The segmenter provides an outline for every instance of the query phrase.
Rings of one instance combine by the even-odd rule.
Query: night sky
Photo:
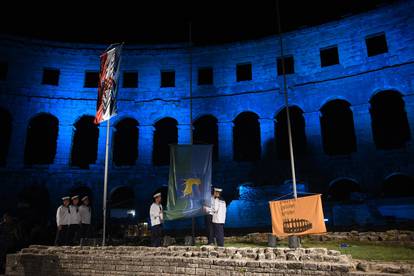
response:
[[[45,39],[73,42],[108,43],[123,41],[127,43],[160,43],[188,41],[188,22],[192,21],[193,31],[193,43],[198,44],[208,44],[253,39],[277,33],[276,6],[276,0],[264,1],[112,1],[113,5],[109,5],[109,1],[102,1],[89,4],[68,1],[63,2],[43,3],[36,1],[32,4],[24,2],[13,2],[2,5],[2,15],[0,19],[0,33]],[[319,24],[369,10],[381,5],[386,5],[394,0],[374,0],[366,1],[356,0],[310,1],[285,1],[280,2],[282,26],[282,31],[286,31]],[[150,2],[145,4],[140,2]]]

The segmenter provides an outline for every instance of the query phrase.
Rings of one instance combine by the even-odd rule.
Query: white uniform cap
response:
[[[68,196],[64,196],[66,197],[62,197],[62,200],[70,200],[70,197]]]
[[[162,193],[157,193],[153,195],[153,198],[155,198],[162,195],[160,194]]]
[[[72,196],[71,200],[72,198],[72,200],[80,197],[78,196],[80,195],[74,195],[76,196]]]
[[[88,199],[88,196],[84,196],[81,200],[82,201],[84,201]]]
[[[222,192],[222,189],[220,188],[216,188],[215,186],[214,191],[217,192]]]

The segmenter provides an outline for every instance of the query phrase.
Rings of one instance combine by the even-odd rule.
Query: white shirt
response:
[[[81,220],[81,223],[86,224],[91,224],[91,210],[90,206],[82,205],[79,208],[79,212]]]
[[[69,207],[70,209],[70,219],[69,224],[80,224],[81,222],[81,218],[79,210],[79,206],[70,205]]]
[[[212,209],[213,215],[212,222],[214,223],[223,224],[225,223],[226,215],[226,205],[225,201],[218,199],[220,198],[215,198],[212,203]]]
[[[64,207],[66,206],[62,205],[57,209],[56,218],[57,226],[65,225],[69,225],[70,223],[70,212],[69,207]]]
[[[150,210],[150,214],[151,226],[159,225],[159,224],[163,223],[163,209],[161,204],[156,204],[155,202],[151,204]]]

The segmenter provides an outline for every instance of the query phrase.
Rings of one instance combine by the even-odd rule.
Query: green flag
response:
[[[170,166],[168,192],[167,209],[165,212],[165,219],[170,220],[200,216],[205,215],[205,207],[210,207],[211,203],[211,186],[212,164],[212,145],[170,145]]]

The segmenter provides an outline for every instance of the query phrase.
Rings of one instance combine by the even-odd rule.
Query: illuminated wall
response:
[[[411,12],[414,8],[414,1],[403,1],[370,12],[314,27],[283,34],[285,56],[293,56],[294,73],[287,75],[290,106],[297,108],[299,120],[303,117],[305,148],[296,161],[298,181],[309,186],[309,191],[327,193],[335,180],[345,178],[357,183],[360,192],[371,197],[380,197],[383,190],[383,182],[392,174],[414,177],[414,147],[412,141],[414,130],[414,18]],[[71,161],[75,124],[83,115],[95,115],[97,88],[85,88],[85,71],[99,71],[99,54],[107,45],[74,44],[9,37],[0,37],[0,57],[5,77],[0,82],[0,106],[11,114],[11,137],[4,165],[0,169],[0,195],[1,209],[16,205],[16,199],[24,187],[36,185],[47,189],[51,203],[48,213],[53,214],[61,196],[80,186],[87,186],[92,192],[96,217],[101,212],[106,123],[99,126],[96,162],[84,169],[72,165]],[[277,60],[280,56],[279,37],[273,36],[257,40],[193,48],[193,118],[197,119],[204,115],[213,115],[217,120],[218,142],[218,159],[214,164],[214,184],[223,186],[226,199],[238,198],[237,187],[245,183],[262,186],[279,185],[290,179],[289,161],[279,157],[275,151],[275,130],[283,129],[278,115],[283,109],[283,77],[277,74]],[[134,204],[139,219],[145,219],[153,192],[167,184],[169,166],[153,166],[152,160],[154,127],[157,121],[169,117],[177,121],[178,143],[190,143],[189,116],[189,52],[185,45],[126,45],[120,70],[138,72],[138,88],[120,88],[118,102],[119,115],[111,121],[112,138],[118,122],[125,118],[135,119],[138,125],[137,159],[135,164],[122,166],[110,165],[109,192],[126,185],[134,194]],[[402,101],[408,124],[408,138],[401,142],[402,146],[395,149],[377,149],[371,125],[370,102],[375,94],[388,90],[394,91]],[[349,108],[355,131],[355,148],[348,153],[330,156],[324,151],[321,124],[321,109],[328,101],[342,99]],[[58,131],[55,156],[52,164],[29,165],[24,162],[26,139],[30,120],[39,113],[48,113],[58,119]],[[260,127],[260,161],[233,161],[233,133],[234,121],[239,114],[246,111],[256,113]],[[387,52],[368,57],[366,39],[379,34],[385,35]],[[321,66],[320,51],[333,46],[338,48],[339,65]],[[42,84],[44,68],[59,69],[58,85]],[[198,68],[213,68],[213,84],[198,85]],[[160,71],[175,70],[175,87],[161,87]],[[251,64],[251,80],[237,81],[237,64]]]

